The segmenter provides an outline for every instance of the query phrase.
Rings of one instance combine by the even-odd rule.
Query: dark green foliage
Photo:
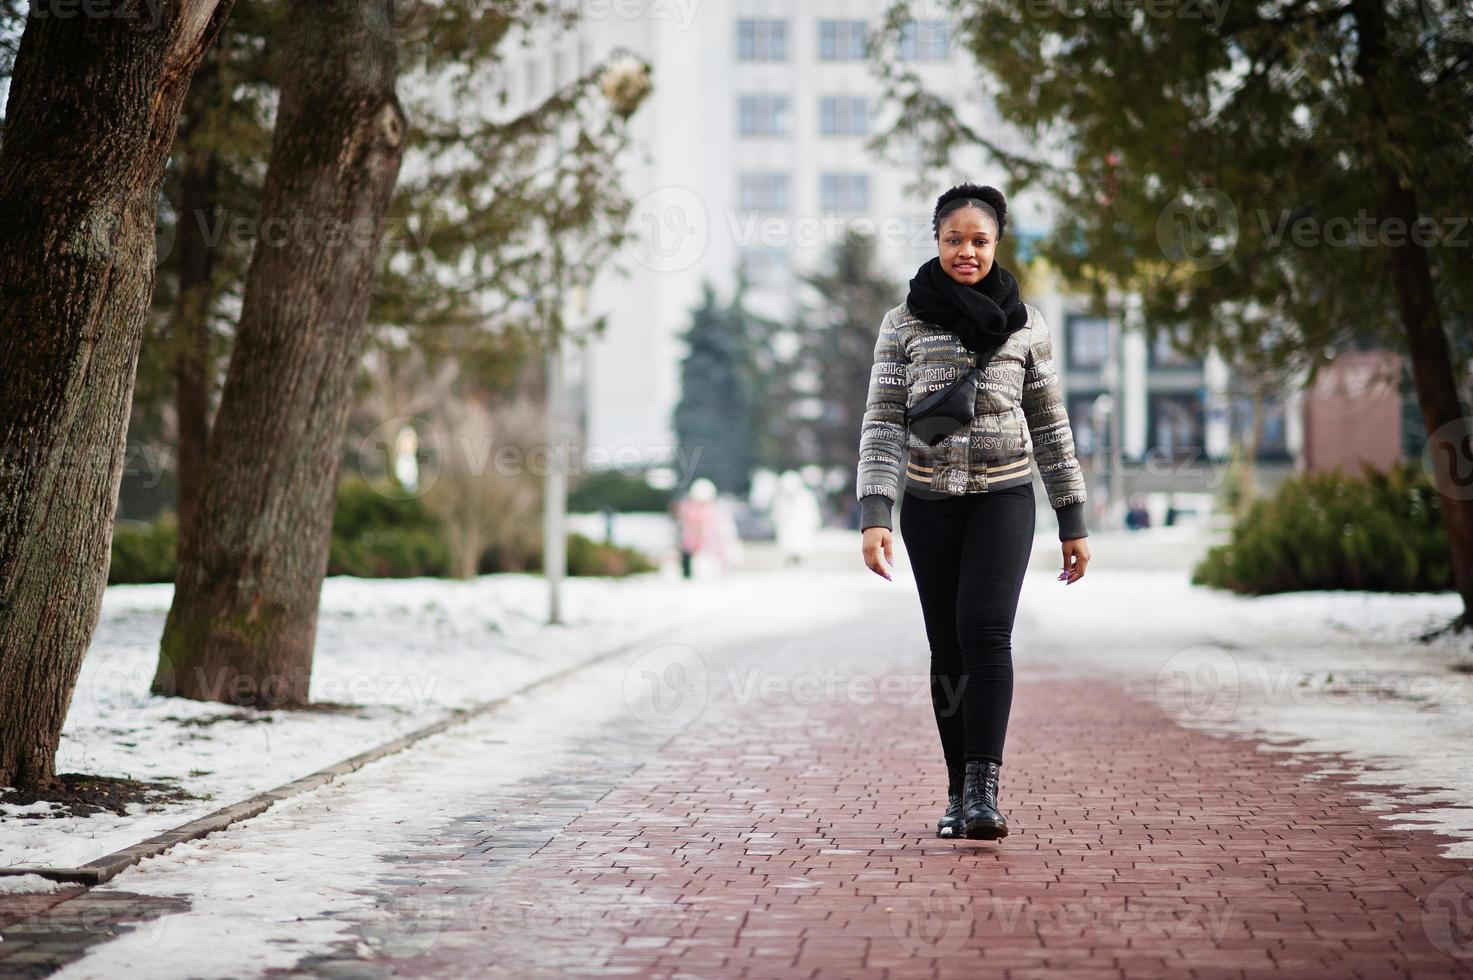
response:
[[[440,576],[447,573],[449,558],[441,525],[427,510],[419,497],[406,497],[394,488],[380,489],[357,477],[344,479],[339,487],[328,571],[329,575],[351,575],[361,577],[395,577]]]
[[[814,464],[846,474],[846,484],[831,495],[835,503],[846,508],[852,504],[860,435],[875,344],[883,315],[905,298],[914,269],[894,268],[889,276],[877,268],[875,236],[850,228],[842,242],[829,250],[823,267],[801,279],[806,287],[794,322],[774,325],[777,330],[796,332],[797,350],[788,361],[775,361],[776,340],[768,335],[754,346],[759,360],[759,380],[764,424],[760,456],[763,464],[777,471]]]
[[[674,426],[684,467],[679,474],[683,487],[699,477],[709,478],[719,490],[744,496],[749,490],[751,473],[757,463],[758,424],[752,340],[756,319],[743,309],[740,288],[727,307],[719,306],[711,283],[703,282],[703,299],[684,335],[688,351],[682,363],[682,391],[674,415]]]
[[[632,548],[614,546],[595,541],[584,535],[575,532],[568,535],[567,574],[577,576],[623,576],[636,573],[655,571],[656,567],[644,554]]]
[[[1415,192],[1416,207],[1436,232],[1427,256],[1434,267],[1439,314],[1451,335],[1473,305],[1464,217],[1473,205],[1469,131],[1473,84],[1469,63],[1473,10],[1463,1],[1198,5],[1172,0],[1147,15],[1137,6],[1099,7],[1088,17],[1072,4],[1025,5],[1007,0],[943,0],[933,8],[947,15],[953,44],[980,67],[968,83],[993,97],[1002,120],[1059,150],[1045,157],[997,137],[1005,129],[969,126],[955,78],[931,87],[894,52],[915,5],[894,0],[887,12],[872,61],[897,112],[894,126],[876,128],[867,147],[891,154],[900,134],[918,138],[927,165],[912,168],[918,191],[933,196],[951,184],[953,155],[985,149],[998,183],[1014,199],[1027,188],[1054,201],[1052,224],[1039,252],[1073,284],[1090,289],[1102,309],[1111,290],[1138,291],[1143,303],[1138,319],[1150,331],[1180,325],[1194,353],[1212,343],[1235,366],[1317,366],[1337,350],[1371,339],[1396,349],[1406,345],[1391,272],[1395,233],[1386,193],[1392,178]],[[1373,44],[1378,57],[1359,57]]]
[[[175,570],[175,553],[177,537],[177,521],[173,512],[165,512],[149,522],[121,522],[115,525],[111,547],[111,558],[108,575],[108,584],[125,584],[172,582]]]
[[[617,469],[588,474],[569,495],[569,510],[573,512],[596,512],[607,506],[618,512],[666,512],[672,500],[671,491],[654,488],[641,476],[623,473]]]
[[[369,578],[438,577],[448,574],[449,558],[442,526],[417,497],[405,498],[391,489],[385,492],[357,477],[345,477],[340,485],[327,574]],[[171,511],[150,522],[118,523],[114,534],[108,584],[167,582],[174,580],[177,520]],[[656,570],[649,558],[635,549],[607,545],[573,532],[568,539],[568,574],[582,576],[618,576]],[[540,571],[540,556],[498,556],[489,548],[479,564],[481,573]]]
[[[1345,589],[1402,592],[1453,589],[1452,571],[1438,494],[1418,461],[1405,461],[1386,474],[1364,465],[1358,479],[1337,470],[1315,472],[1285,480],[1275,495],[1255,501],[1234,528],[1230,542],[1213,548],[1194,570],[1191,582],[1252,594],[1314,589]]]

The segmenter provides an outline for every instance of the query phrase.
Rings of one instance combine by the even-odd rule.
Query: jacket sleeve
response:
[[[875,345],[865,409],[861,427],[856,492],[861,508],[861,530],[874,526],[893,529],[891,511],[899,491],[901,472],[907,451],[904,416],[907,395],[906,356],[899,339],[891,311],[883,319]]]
[[[1034,320],[1026,365],[1023,393],[1023,408],[1033,443],[1036,462],[1058,520],[1060,541],[1088,536],[1084,518],[1084,506],[1087,496],[1081,467],[1076,457],[1074,441],[1055,364],[1048,325],[1038,310],[1034,307]]]

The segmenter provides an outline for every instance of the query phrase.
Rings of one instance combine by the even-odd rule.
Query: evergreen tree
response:
[[[993,132],[970,125],[962,105],[931,91],[895,50],[911,32],[912,4],[895,0],[874,38],[873,62],[900,111],[895,125],[870,137],[877,151],[902,134],[917,137],[923,150],[915,185],[930,186],[956,146],[981,146],[1012,177],[1012,192],[1032,185],[1057,201],[1057,222],[1039,250],[1074,282],[1090,287],[1102,308],[1112,295],[1139,294],[1147,333],[1184,327],[1191,333],[1185,348],[1200,356],[1213,346],[1232,363],[1266,375],[1295,364],[1310,371],[1366,338],[1406,351],[1412,369],[1464,609],[1454,626],[1473,627],[1473,496],[1458,490],[1458,435],[1467,440],[1467,421],[1456,386],[1469,367],[1446,330],[1466,331],[1473,293],[1465,228],[1472,203],[1473,11],[1464,0],[1328,0],[1207,7],[1184,0],[1102,16],[1079,16],[1066,4],[1026,7],[1010,0],[940,0],[936,11],[950,14],[953,42],[975,61],[1004,121],[1051,146],[1048,161],[1013,152]]]
[[[757,437],[750,314],[743,309],[740,287],[729,304],[721,307],[709,280],[702,285],[702,302],[692,313],[691,325],[684,335],[688,351],[682,362],[682,390],[673,418],[681,458],[691,461],[692,471],[682,475],[690,481],[700,477],[710,478],[720,491],[744,496],[750,491],[751,474],[757,463]]]
[[[904,299],[905,282],[897,284],[875,270],[875,243],[872,235],[850,229],[842,242],[831,249],[824,267],[802,278],[811,294],[802,301],[798,322],[802,324],[798,357],[801,371],[789,374],[809,381],[813,409],[798,420],[807,461],[848,476],[847,489],[835,492],[836,503],[853,499],[853,477],[857,470],[859,439],[875,343],[884,314]]]

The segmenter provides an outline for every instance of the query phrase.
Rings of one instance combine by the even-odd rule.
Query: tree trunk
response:
[[[175,242],[179,283],[169,331],[172,346],[177,426],[176,476],[178,528],[181,539],[192,521],[203,480],[206,445],[209,428],[209,397],[214,378],[209,318],[214,296],[212,284],[216,250],[207,235],[217,224],[219,167],[217,154],[212,145],[187,147],[183,156],[178,192]],[[187,141],[215,109],[219,96],[219,50],[217,46],[198,70],[186,101],[180,140]]]
[[[159,23],[141,26],[149,8],[120,3],[110,17],[29,16],[15,64],[0,160],[0,416],[0,735],[0,785],[54,787],[56,749],[81,662],[96,626],[106,577],[136,364],[155,279],[155,220],[162,177],[189,81],[227,16],[233,0],[185,0],[159,6]]]
[[[153,692],[262,707],[306,704],[321,586],[326,571],[344,434],[386,214],[398,175],[406,126],[395,92],[397,47],[381,26],[393,23],[392,0],[370,0],[381,10],[365,13],[357,3],[293,0],[285,21],[283,64],[287,65],[260,212],[262,221],[250,264],[235,345],[207,449],[205,481],[191,530],[181,540],[175,595],[164,629]]]
[[[1419,216],[1416,190],[1383,152],[1376,155],[1372,176],[1379,197],[1377,211],[1383,221],[1400,219],[1408,237],[1400,244],[1390,246],[1390,272],[1409,353],[1418,402],[1429,439],[1463,417],[1450,352],[1437,303],[1429,258],[1425,247],[1411,238]],[[1369,108],[1376,118],[1367,120],[1367,125],[1392,124],[1398,117],[1394,109],[1395,98],[1382,93],[1403,92],[1421,84],[1393,58],[1388,46],[1386,15],[1382,0],[1355,0],[1352,9],[1359,29],[1360,46],[1354,66],[1367,92]],[[1458,460],[1455,452],[1443,452],[1434,445],[1431,457],[1448,539],[1455,586],[1465,606],[1456,622],[1459,629],[1473,627],[1473,501],[1455,479]],[[1395,143],[1399,136],[1393,125],[1388,142]],[[1401,74],[1394,86],[1387,73]]]

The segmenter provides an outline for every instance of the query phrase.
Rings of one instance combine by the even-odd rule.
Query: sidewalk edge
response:
[[[142,859],[160,855],[179,843],[200,838],[265,812],[274,803],[318,788],[369,763],[404,750],[418,742],[495,709],[540,686],[556,681],[582,668],[622,654],[699,619],[697,615],[668,624],[588,658],[566,666],[499,697],[464,708],[452,708],[446,717],[327,767],[215,811],[150,838],[76,867],[18,866],[0,867],[0,876],[34,875],[60,882],[94,886],[106,882]]]

